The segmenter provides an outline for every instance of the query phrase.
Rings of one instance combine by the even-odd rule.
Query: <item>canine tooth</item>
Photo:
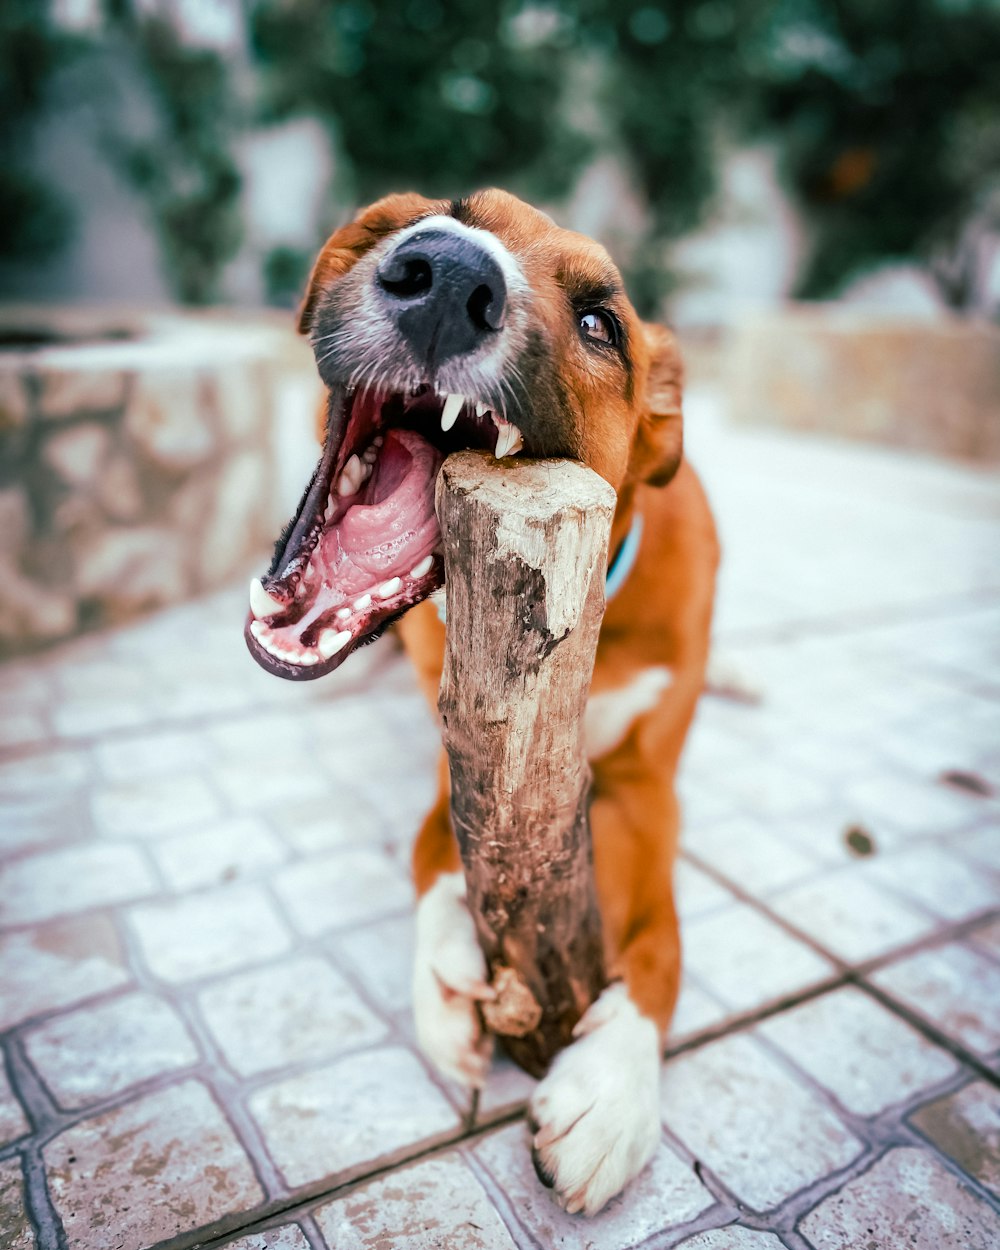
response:
[[[464,395],[456,393],[450,393],[445,397],[441,417],[441,429],[446,432],[452,428],[465,402]]]
[[[320,637],[318,647],[320,655],[324,658],[330,658],[344,648],[350,640],[352,635],[349,630],[337,631],[327,628]]]
[[[433,562],[433,555],[427,555],[411,570],[409,576],[412,578],[419,578],[425,575],[431,569]]]
[[[351,609],[345,606],[337,610],[336,615],[339,620],[346,620],[350,618],[352,614]]]
[[[524,445],[519,428],[514,423],[506,423],[499,427],[494,455],[498,459],[515,454]]]
[[[255,618],[250,625],[250,631],[253,637],[259,640],[265,628],[263,624]]]
[[[355,611],[363,611],[370,607],[372,600],[371,594],[365,594],[354,601],[353,607]]]
[[[401,586],[401,578],[397,576],[389,580],[380,586],[375,593],[381,598],[387,598],[397,593]]]
[[[478,417],[481,417],[490,411],[487,404],[481,401],[476,401],[475,410]]]
[[[250,583],[250,589],[249,593],[251,610],[255,618],[260,619],[264,617],[271,616],[283,610],[283,605],[269,594],[264,588],[259,578],[253,578]]]

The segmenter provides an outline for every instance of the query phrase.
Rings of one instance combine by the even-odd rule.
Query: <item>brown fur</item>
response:
[[[669,665],[674,680],[653,709],[635,720],[618,746],[595,762],[591,819],[597,884],[609,973],[625,980],[634,1003],[665,1033],[679,986],[680,943],[672,880],[680,825],[673,779],[704,680],[718,551],[712,515],[694,470],[682,459],[681,364],[674,336],[664,328],[643,324],[623,294],[605,300],[624,327],[632,363],[631,377],[615,354],[589,351],[581,339],[567,294],[594,284],[620,285],[617,272],[602,247],[587,238],[559,228],[546,216],[501,191],[487,191],[462,202],[462,221],[493,232],[517,259],[533,291],[533,309],[551,349],[569,412],[574,454],[614,486],[619,500],[612,531],[612,552],[628,532],[637,508],[645,524],[639,558],[621,591],[607,607],[598,648],[592,693],[614,690],[651,665]],[[451,211],[449,203],[406,194],[384,198],[331,237],[317,261],[299,323],[307,333],[322,294],[380,239],[422,216]],[[438,796],[417,837],[412,858],[417,892],[422,895],[441,874],[461,867],[450,823],[446,759],[441,753]],[[444,630],[431,603],[412,609],[397,626],[431,706],[435,708],[444,650]]]

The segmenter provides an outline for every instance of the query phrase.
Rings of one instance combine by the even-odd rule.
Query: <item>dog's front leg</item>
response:
[[[466,901],[466,889],[457,844],[450,827],[447,782],[447,762],[442,753],[440,768],[440,788],[437,802],[425,820],[414,847],[414,877],[418,894],[413,984],[414,1019],[419,1047],[443,1075],[467,1087],[481,1088],[485,1082],[493,1049],[493,1038],[483,1027],[477,1003],[496,997],[488,981],[488,972]]]
[[[678,811],[668,784],[650,777],[644,784],[629,783],[596,798],[590,810],[597,881],[610,975],[615,979],[581,1018],[574,1032],[576,1040],[558,1056],[532,1098],[533,1157],[540,1180],[552,1187],[566,1211],[594,1214],[639,1174],[654,1154],[661,1137],[659,1095],[663,1039],[677,995],[680,958],[679,936],[672,892],[672,866]]]

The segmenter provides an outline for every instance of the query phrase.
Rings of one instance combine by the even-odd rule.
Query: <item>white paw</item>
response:
[[[571,1213],[595,1214],[647,1165],[660,1140],[659,1104],[660,1044],[656,1026],[638,1012],[622,983],[607,988],[581,1019],[573,1033],[577,1040],[559,1055],[532,1098],[533,1158],[540,1180],[554,1188],[559,1204]]]
[[[416,916],[416,944],[413,985],[413,1000],[417,1040],[424,1053],[446,1077],[468,1087],[481,1088],[486,1078],[493,1049],[493,1037],[483,1029],[476,1003],[496,997],[489,984],[486,965],[465,900],[465,882],[461,873],[444,874],[418,902]]]

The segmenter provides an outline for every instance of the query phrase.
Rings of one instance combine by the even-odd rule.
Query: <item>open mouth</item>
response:
[[[444,569],[434,501],[436,476],[447,453],[464,448],[485,448],[499,458],[515,454],[524,446],[520,429],[483,403],[456,393],[442,396],[426,384],[404,394],[371,387],[331,393],[330,417],[323,454],[297,512],[279,541],[269,574],[252,582],[245,637],[252,656],[269,672],[293,681],[317,678],[337,668],[355,648],[374,640],[389,623],[444,584]]]

